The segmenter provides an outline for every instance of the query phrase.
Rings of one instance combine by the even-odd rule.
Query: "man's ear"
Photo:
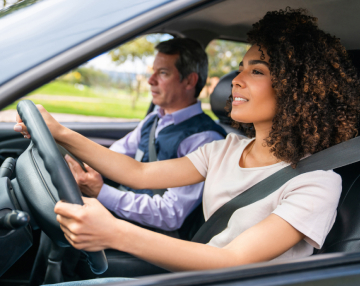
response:
[[[186,89],[190,90],[191,89],[195,88],[197,83],[199,79],[199,75],[197,73],[193,72],[192,73],[188,75],[186,79],[187,81],[187,85]]]

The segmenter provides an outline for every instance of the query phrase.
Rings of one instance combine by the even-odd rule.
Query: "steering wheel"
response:
[[[20,202],[28,208],[34,224],[39,226],[57,245],[64,247],[70,246],[63,233],[60,228],[59,224],[56,220],[56,215],[53,210],[57,201],[63,200],[69,203],[83,205],[80,190],[68,166],[60,153],[56,144],[49,130],[40,113],[32,101],[24,100],[17,105],[17,110],[21,118],[27,127],[28,131],[31,136],[31,142],[28,148],[18,159],[16,166],[16,178],[21,190],[21,195],[17,190],[16,183],[14,183],[15,192]],[[101,274],[107,270],[108,265],[104,251],[94,252],[81,251],[86,255],[90,267],[93,273],[97,274]]]

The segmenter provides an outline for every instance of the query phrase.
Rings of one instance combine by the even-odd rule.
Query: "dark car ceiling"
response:
[[[262,0],[229,0],[227,1],[221,1],[207,8],[185,16],[181,18],[176,18],[152,30],[152,32],[164,32],[180,36],[184,36],[196,39],[205,46],[214,38],[230,39],[240,41],[246,41],[246,33],[252,27],[250,26],[264,16],[266,12],[275,10],[284,9],[288,6],[292,8],[305,8],[309,10],[310,14],[318,18],[319,27],[325,31],[340,38],[344,46],[348,49],[360,49],[360,0]]]

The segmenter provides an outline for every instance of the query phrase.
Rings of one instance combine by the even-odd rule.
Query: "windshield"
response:
[[[30,0],[17,4],[22,6],[18,9],[11,8],[0,13],[0,85],[29,69],[78,44],[93,37],[98,34],[139,15],[160,5],[172,1],[170,0],[108,0],[104,1],[88,0],[48,0],[38,1]]]

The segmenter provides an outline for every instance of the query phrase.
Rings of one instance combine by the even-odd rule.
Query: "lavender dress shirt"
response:
[[[152,197],[146,194],[136,194],[132,192],[125,192],[104,184],[100,191],[97,199],[107,208],[116,213],[119,217],[133,221],[149,227],[153,227],[168,231],[179,229],[185,219],[201,202],[204,182],[197,184],[181,187],[167,189],[163,196],[155,195]],[[160,109],[151,113],[143,120],[139,124],[134,130],[121,139],[115,142],[110,148],[113,151],[127,155],[134,158],[140,141],[142,126],[147,119],[157,113],[159,117],[158,124],[155,133],[156,138],[162,129],[171,124],[175,125],[203,112],[201,108],[201,101],[188,107],[170,114],[164,114],[164,110]],[[180,144],[177,151],[177,156],[182,157],[202,146],[207,143],[217,140],[224,139],[222,135],[214,131],[207,131],[192,135],[183,140]]]

